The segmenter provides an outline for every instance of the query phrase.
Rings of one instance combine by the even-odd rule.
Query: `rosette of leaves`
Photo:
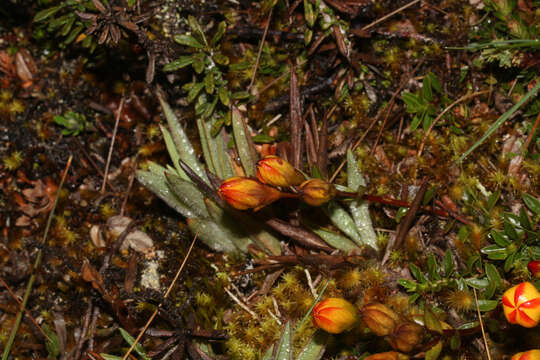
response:
[[[53,33],[61,39],[59,43],[60,47],[65,47],[75,41],[79,35],[83,33],[90,25],[90,22],[82,19],[77,15],[77,12],[84,13],[98,11],[92,1],[85,1],[67,0],[60,2],[56,5],[42,10],[37,13],[34,18],[34,22],[38,24],[37,28],[34,35],[39,38],[44,36],[43,32]],[[81,42],[81,46],[89,49],[91,53],[95,50],[97,43],[92,35],[87,35]]]
[[[97,45],[105,44],[116,45],[123,36],[127,36],[124,30],[134,32],[138,30],[136,23],[141,22],[146,18],[146,14],[135,16],[130,12],[134,1],[128,1],[128,7],[122,6],[117,6],[111,1],[102,2],[98,0],[84,1],[69,0],[59,2],[59,4],[39,11],[34,18],[34,22],[39,24],[36,34],[37,37],[43,36],[42,32],[55,33],[57,37],[61,38],[60,46],[64,47],[74,42],[79,42],[83,48],[88,48],[92,53]]]
[[[191,34],[180,34],[173,37],[176,42],[189,48],[191,52],[189,55],[184,55],[164,66],[163,70],[167,72],[176,71],[189,66],[194,70],[195,74],[192,81],[183,85],[183,90],[187,91],[187,101],[194,104],[196,116],[206,119],[211,119],[214,125],[212,135],[216,135],[226,121],[229,126],[231,120],[226,117],[226,110],[232,100],[249,98],[249,93],[242,91],[233,93],[229,90],[227,81],[224,77],[224,71],[228,71],[229,58],[220,51],[220,41],[225,33],[227,26],[225,20],[219,23],[212,38],[208,41],[199,22],[192,16],[188,16],[188,22],[191,30]]]
[[[193,147],[175,115],[167,103],[158,95],[168,126],[161,127],[165,143],[173,165],[164,167],[150,161],[147,170],[139,170],[136,177],[139,181],[187,219],[187,224],[194,234],[213,250],[234,253],[238,252],[245,253],[249,244],[254,243],[270,255],[279,255],[281,251],[278,239],[263,229],[262,225],[247,214],[236,214],[243,217],[240,221],[220,207],[217,193],[210,180],[212,178],[217,181],[234,176],[231,160],[226,150],[224,129],[214,137],[210,135],[211,126],[209,122],[199,118],[197,122],[206,168],[198,161]],[[244,148],[247,141],[243,126],[237,119],[233,124],[235,142],[245,169],[255,169],[255,161]],[[193,175],[189,176],[179,162],[184,163]],[[200,181],[196,185],[192,179],[196,177]]]
[[[478,304],[480,311],[492,311],[498,304],[497,300],[492,300],[496,292],[502,286],[502,279],[496,266],[490,263],[483,264],[480,256],[473,256],[467,260],[467,269],[461,273],[457,272],[454,264],[454,260],[450,251],[448,249],[440,265],[433,254],[429,255],[426,262],[426,273],[413,263],[409,263],[409,270],[414,280],[402,279],[398,280],[399,284],[412,294],[409,299],[410,302],[414,302],[428,293],[437,293],[450,290],[468,291],[473,288],[479,290],[479,295]]]
[[[503,268],[505,272],[516,270],[523,272],[527,272],[527,264],[532,260],[540,260],[540,229],[538,225],[538,219],[540,219],[540,200],[528,194],[521,195],[526,207],[521,208],[519,215],[508,213],[504,213],[503,229],[499,231],[494,229],[490,231],[490,238],[494,243],[487,246],[481,249],[481,253],[487,256],[488,259],[498,261],[504,261]],[[532,220],[526,209],[528,209],[533,216]]]
[[[402,98],[407,106],[406,112],[414,114],[413,119],[410,125],[410,130],[414,131],[422,124],[424,131],[427,131],[433,122],[435,116],[439,111],[438,107],[435,106],[436,100],[434,95],[441,94],[441,85],[437,77],[433,73],[429,72],[424,76],[422,88],[414,94],[406,91],[402,92]]]

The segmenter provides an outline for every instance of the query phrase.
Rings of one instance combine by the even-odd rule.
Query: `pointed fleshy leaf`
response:
[[[324,354],[326,349],[326,345],[328,341],[330,336],[328,333],[321,331],[317,331],[313,337],[309,342],[303,349],[299,355],[295,360],[320,360]]]
[[[217,175],[216,167],[215,167],[213,154],[210,150],[209,145],[209,137],[207,134],[207,130],[205,125],[205,121],[201,118],[197,118],[197,125],[202,148],[207,168],[212,173]]]
[[[175,195],[195,213],[197,217],[210,217],[208,212],[204,201],[204,197],[200,190],[191,182],[183,180],[179,177],[175,175],[170,173],[166,173],[165,175],[168,185]]]
[[[217,145],[218,160],[221,165],[220,166],[223,172],[220,176],[222,179],[226,179],[235,176],[235,175],[231,161],[224,138],[224,129],[215,136],[215,140]]]
[[[237,108],[233,106],[232,111],[232,125],[235,143],[241,162],[245,172],[246,176],[254,176],[256,172],[256,160],[247,131],[245,122],[243,116]]]
[[[358,249],[358,246],[349,239],[343,236],[333,232],[322,229],[312,229],[312,231],[318,235],[327,243],[331,246],[347,253],[348,252],[355,249]]]
[[[277,351],[274,360],[292,360],[293,352],[293,347],[291,343],[291,333],[290,322],[287,322],[283,331],[281,337],[277,346]]]
[[[206,174],[197,160],[196,157],[195,151],[179,122],[178,119],[172,110],[158,93],[158,98],[160,102],[167,120],[170,132],[174,141],[178,153],[181,159],[200,177],[205,181],[208,182]]]
[[[368,202],[355,199],[349,203],[349,209],[355,224],[362,243],[371,247],[377,251],[379,250],[376,233],[375,233],[369,211]],[[354,191],[358,191],[359,187],[367,185],[358,167],[356,159],[350,148],[347,153],[347,175],[348,187]]]
[[[248,245],[252,243],[251,239],[246,234],[245,230],[239,222],[212,201],[208,199],[205,199],[205,203],[208,211],[213,220],[222,228],[224,232],[228,234],[230,238],[237,248],[244,253],[247,253]]]
[[[361,246],[364,245],[357,230],[356,225],[354,221],[347,211],[346,211],[338,204],[334,201],[330,201],[327,205],[322,207],[323,211],[327,214],[333,224],[346,235],[353,240],[356,244]]]
[[[137,180],[155,194],[172,208],[187,218],[196,216],[196,213],[180,200],[171,190],[168,185],[164,173],[158,174],[148,171],[138,170],[136,174]]]
[[[273,351],[274,349],[274,345],[271,345],[267,350],[264,355],[262,359],[263,360],[272,360]]]
[[[223,229],[212,220],[200,218],[191,218],[187,220],[188,226],[193,234],[198,234],[198,238],[200,239],[213,250],[228,253],[239,252],[229,235],[223,231]]]
[[[138,355],[144,360],[151,360],[146,354],[143,347],[140,343],[137,343],[133,348]],[[121,335],[127,343],[131,346],[135,343],[135,339],[125,330],[123,328],[119,328]]]
[[[165,126],[160,125],[160,129],[161,129],[164,141],[170,158],[177,174],[178,175],[185,180],[188,180],[188,178],[184,171],[183,171],[179,165],[180,156],[177,150],[173,139],[170,133]]]

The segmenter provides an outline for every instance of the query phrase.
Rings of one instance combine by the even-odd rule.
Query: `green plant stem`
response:
[[[26,306],[36,277],[37,270],[41,264],[43,254],[41,248],[40,248],[33,266],[32,273],[26,288],[22,303],[11,332],[2,356],[2,360],[7,360],[8,358],[25,311]],[[43,237],[41,243],[42,246],[47,238],[50,227],[58,201],[59,195],[70,167],[73,156],[71,154],[66,165],[65,170],[58,188],[53,205],[49,214]]]
[[[477,142],[472,146],[463,154],[458,158],[457,163],[460,163],[471,153],[479,146],[491,135],[514,113],[524,104],[532,97],[535,96],[540,88],[540,79],[536,79],[537,83],[532,90],[528,92],[513,106],[506,112],[498,118],[495,122]]]

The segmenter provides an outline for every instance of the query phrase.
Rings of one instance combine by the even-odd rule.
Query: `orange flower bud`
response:
[[[407,322],[397,326],[393,332],[388,339],[392,347],[403,352],[409,352],[415,347],[422,341],[422,334],[423,328],[419,325],[415,323],[411,322]]]
[[[263,183],[274,186],[280,186],[282,187],[299,185],[305,178],[301,172],[296,169],[289,163],[283,159],[274,155],[270,155],[265,157],[257,162],[257,179]]]
[[[539,278],[540,280],[540,261],[530,261],[528,264],[528,268],[529,270],[532,274],[534,278]]]
[[[239,210],[243,210],[252,208],[256,210],[268,205],[277,200],[282,196],[281,192],[274,188],[260,183],[253,179],[242,177],[233,177],[224,181],[218,189],[218,194],[233,207]]]
[[[354,305],[343,299],[339,298],[328,298],[314,305],[312,313],[313,324],[317,327],[333,334],[337,334],[349,329],[357,322],[357,310]]]
[[[362,312],[362,319],[374,334],[381,336],[385,336],[390,334],[394,330],[396,323],[399,319],[398,315],[392,310],[384,305],[380,303],[374,303],[364,306]]]
[[[538,349],[535,349],[524,352],[521,352],[516,354],[512,356],[511,360],[540,360],[540,350]]]
[[[537,325],[540,320],[540,293],[531,282],[523,282],[507,290],[504,294],[502,300],[504,313],[508,321],[513,324],[518,324],[524,327],[531,328]]]
[[[409,359],[409,356],[393,351],[389,351],[391,352],[386,352],[374,354],[367,357],[363,360],[405,360]]]
[[[300,192],[300,197],[303,201],[309,205],[314,206],[319,206],[327,202],[332,199],[335,195],[335,189],[333,185],[329,183],[319,179],[311,179],[302,183],[299,188]]]

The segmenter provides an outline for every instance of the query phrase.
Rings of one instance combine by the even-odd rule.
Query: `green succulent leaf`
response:
[[[192,64],[194,60],[192,56],[182,56],[177,59],[165,65],[163,68],[164,71],[169,72],[178,70]]]
[[[233,106],[232,113],[232,123],[234,139],[241,162],[245,172],[246,176],[254,176],[256,172],[255,166],[256,162],[254,150],[252,148],[251,144],[251,140],[248,136],[244,122],[243,116],[237,108]]]
[[[279,342],[277,346],[277,351],[274,360],[293,360],[293,347],[291,343],[291,331],[290,322],[287,322],[280,338]]]
[[[55,14],[65,6],[62,3],[61,5],[55,6],[39,11],[34,17],[34,22],[39,22],[44,20],[54,15]]]
[[[497,300],[493,300],[479,299],[478,301],[478,305],[479,309],[481,312],[485,312],[493,310],[497,307],[499,303]]]
[[[522,198],[527,207],[535,214],[540,216],[540,200],[539,200],[532,196],[526,193],[522,193]]]
[[[326,349],[326,345],[329,340],[330,336],[329,334],[321,331],[317,331],[310,341],[308,343],[302,350],[296,359],[297,360],[320,360],[324,354]]]
[[[179,44],[199,49],[204,49],[204,45],[203,45],[192,36],[183,34],[179,34],[174,36],[174,40]]]
[[[219,42],[225,33],[226,31],[226,26],[227,26],[225,21],[223,21],[219,23],[216,31],[212,39],[211,38],[210,46],[213,47]]]
[[[198,41],[200,41],[206,46],[208,46],[208,44],[204,33],[201,26],[195,17],[189,14],[188,19],[188,23],[191,29]]]

